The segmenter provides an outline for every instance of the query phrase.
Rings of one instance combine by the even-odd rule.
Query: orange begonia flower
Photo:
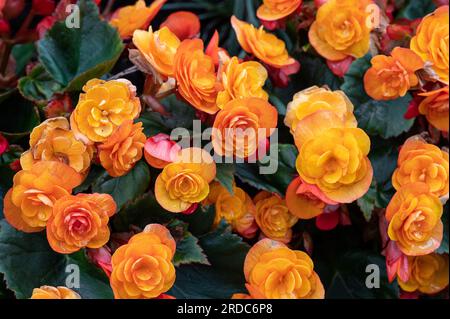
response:
[[[169,15],[165,21],[161,24],[160,28],[167,27],[173,33],[182,41],[186,39],[190,39],[196,37],[200,34],[200,20],[197,15],[191,12],[185,11],[178,11]]]
[[[286,243],[289,243],[292,237],[292,231],[291,227],[297,223],[298,218],[289,212],[286,202],[279,196],[275,194],[272,194],[266,191],[262,191],[255,196],[254,201],[256,208],[255,218],[257,223],[264,235],[271,239]]]
[[[262,26],[258,29],[252,25],[240,20],[233,16],[231,19],[231,23],[234,30],[236,32],[237,38],[242,48],[248,53],[252,54],[265,63],[276,68],[281,68],[292,65],[297,63],[297,61],[288,55],[285,43],[274,35],[265,31]]]
[[[48,220],[52,215],[54,203],[60,198],[70,194],[73,188],[81,184],[82,180],[82,176],[69,166],[60,162],[50,161],[41,161],[32,165],[30,169],[19,171],[14,177],[13,182],[13,186],[7,193],[4,199],[4,214],[7,221],[15,228],[28,233],[41,231],[45,228]]]
[[[153,32],[151,25],[148,30],[149,31],[137,30],[134,32],[132,41],[147,62],[159,73],[165,76],[173,76],[174,72],[174,63],[175,55],[180,44],[180,41],[175,34],[170,31],[167,27],[163,27],[157,31]]]
[[[68,165],[78,172],[83,174],[87,173],[90,167],[94,150],[92,146],[86,145],[75,138],[75,134],[70,130],[68,120],[63,117],[57,117],[46,120],[34,128],[30,136],[30,149],[21,155],[20,162],[22,169],[29,170],[33,164],[39,161],[59,161]]]
[[[340,203],[350,203],[364,195],[370,187],[373,175],[372,167],[368,157],[370,149],[370,140],[366,133],[355,125],[349,127],[347,122],[332,111],[321,110],[315,112],[299,121],[295,133],[295,142],[299,150],[296,166],[302,180],[309,184],[315,185],[331,200]]]
[[[216,176],[216,166],[212,157],[204,150],[197,148],[188,148],[182,150],[175,162],[167,165],[156,179],[155,186],[155,196],[159,204],[165,209],[171,212],[176,213],[182,212],[188,209],[194,204],[199,203],[207,197],[209,193],[209,185]]]
[[[288,16],[297,10],[302,4],[302,0],[263,0],[263,4],[258,8],[257,13],[257,17],[262,20],[267,21],[274,21],[279,20]]]
[[[419,84],[419,79],[415,72],[423,68],[424,64],[420,57],[412,51],[405,48],[397,47],[392,51],[391,56],[378,55],[372,58],[371,62],[372,67],[368,69],[364,76],[364,87],[368,95],[377,100],[391,100],[405,96],[408,91]]]
[[[327,198],[320,190],[317,186],[308,184],[302,181],[300,177],[297,177],[291,182],[286,191],[286,204],[290,212],[295,216],[301,219],[310,219],[322,214],[327,204],[334,205],[337,203]]]
[[[181,148],[175,141],[171,140],[169,135],[162,133],[158,133],[158,134],[147,139],[144,146],[144,157],[148,164],[155,168],[162,169],[167,165],[172,162],[176,160],[178,154]]]
[[[298,122],[307,116],[319,110],[327,110],[335,112],[336,114],[347,122],[349,127],[356,127],[356,119],[353,113],[354,109],[353,105],[343,91],[332,91],[326,88],[321,88],[314,86],[295,94],[292,101],[288,104],[286,114],[284,121],[285,125],[290,128],[291,133],[294,134]]]
[[[30,299],[81,299],[80,295],[74,291],[66,287],[58,286],[60,287],[46,286],[42,286],[39,288],[34,288]]]
[[[88,143],[105,141],[115,130],[119,126],[126,120],[133,120],[140,114],[141,108],[140,100],[136,95],[136,89],[129,81],[124,79],[106,81],[94,79],[87,82],[83,89],[84,93],[80,94],[78,105],[72,114],[70,120],[72,130],[75,132],[76,137]]]
[[[143,232],[135,235],[130,239],[128,243],[118,248],[114,253],[111,260],[113,270],[110,279],[111,286],[116,299],[146,299],[155,298],[168,291],[173,285],[175,281],[175,269],[172,263],[172,259],[175,253],[176,245],[175,241],[166,227],[158,224],[151,224],[146,226]]]
[[[405,142],[400,151],[398,159],[398,167],[394,172],[392,178],[392,182],[395,189],[399,190],[406,184],[417,182],[422,182],[428,185],[430,192],[439,197],[444,197],[448,195],[449,191],[449,156],[448,152],[443,151],[433,144],[429,144],[419,137],[411,137]]]
[[[237,57],[233,57],[226,65],[224,65],[222,73],[220,75],[223,87],[223,90],[218,93],[217,100],[217,106],[221,109],[223,109],[224,105],[233,99],[251,97],[255,97],[263,99],[267,101],[268,99],[268,93],[263,88],[268,76],[267,71],[260,63],[253,61],[244,62],[240,63]]]
[[[282,299],[323,299],[325,292],[319,277],[315,271],[313,262],[307,254],[301,251],[290,249],[282,243],[268,239],[263,239],[257,243],[249,250],[244,263],[244,273],[247,283],[246,287],[249,291],[251,296],[255,298]]]
[[[342,60],[350,56],[357,58],[363,57],[369,50],[371,26],[367,23],[370,11],[367,11],[367,6],[373,3],[371,0],[329,0],[319,7],[317,14],[316,19],[309,29],[309,39],[311,44],[318,53],[325,58],[332,61],[337,61]]]
[[[143,132],[142,121],[135,124],[130,119],[121,124],[113,134],[106,139],[103,143],[98,146],[100,163],[106,169],[110,176],[116,177],[124,175],[130,171],[138,161],[142,158],[144,145],[146,140],[146,136]]]
[[[218,85],[216,76],[214,63],[211,57],[202,52],[204,48],[202,40],[198,39],[192,40],[184,40],[179,47],[175,57],[174,70],[178,91],[184,99],[185,99],[196,108],[202,111],[210,114],[214,114],[219,110],[216,104],[216,100],[218,91]]]
[[[405,255],[412,256],[426,255],[432,252],[438,248],[441,242],[443,234],[443,225],[441,218],[443,211],[443,207],[438,197],[431,193],[428,184],[418,182],[405,185],[394,195],[389,204],[386,211],[386,218],[389,223],[388,232],[389,239],[396,241],[399,248]]]
[[[424,96],[426,98],[419,104],[419,112],[424,115],[431,124],[438,129],[445,132],[449,132],[449,86],[433,91],[419,94],[420,96]]]
[[[79,250],[84,247],[93,248],[100,248],[108,242],[110,235],[108,224],[109,218],[116,212],[116,205],[112,197],[107,194],[77,194],[76,196],[70,195],[65,196],[59,199],[54,203],[52,216],[48,220],[46,229],[48,242],[54,251],[63,254],[70,254]]]
[[[259,144],[272,134],[271,129],[276,128],[277,124],[278,113],[275,107],[265,100],[258,98],[245,98],[229,101],[217,115],[213,124],[212,143],[215,151],[218,155],[229,157],[234,155],[240,158],[246,158],[256,153]]]
[[[227,189],[218,182],[213,182],[210,186],[210,192],[208,197],[205,201],[205,204],[215,204],[215,219],[214,224],[218,225],[221,220],[224,219],[231,225],[232,229],[245,238],[253,238],[258,228],[255,222],[255,206],[249,195],[242,189],[233,185],[233,193],[229,193]]]
[[[410,266],[410,273],[409,280],[405,282],[399,278],[397,279],[400,287],[407,292],[413,292],[418,291],[427,294],[435,294],[441,291],[447,287],[449,283],[449,258],[448,254],[441,255],[434,253],[428,255],[412,257],[408,257],[408,262]]]
[[[445,5],[440,7],[434,12],[424,18],[417,29],[416,36],[413,37],[410,44],[410,48],[421,57],[424,62],[429,62],[433,70],[441,82],[449,85],[449,6]]]
[[[119,8],[113,15],[109,23],[116,28],[121,38],[124,39],[130,38],[135,30],[140,29],[146,29],[157,14],[161,8],[167,0],[155,0],[148,8],[144,0],[138,0],[134,5],[130,5],[123,7]]]

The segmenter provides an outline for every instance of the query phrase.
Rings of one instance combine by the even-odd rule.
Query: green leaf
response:
[[[380,184],[384,184],[390,180],[397,165],[397,161],[398,157],[399,149],[403,142],[403,140],[398,140],[391,139],[387,140],[376,137],[371,137],[371,148],[369,156],[373,169],[374,175],[374,179]]]
[[[410,94],[405,95],[407,96],[391,101],[379,101],[371,100],[363,104],[356,108],[355,113],[356,119],[357,117],[359,127],[363,129],[367,134],[380,136],[386,139],[392,137],[396,137],[409,130],[412,126],[414,122],[414,119],[408,120],[404,118],[404,115],[412,98]]]
[[[216,165],[216,180],[220,182],[220,184],[226,188],[230,194],[233,194],[233,187],[235,168],[233,164],[228,164],[222,163]]]
[[[120,55],[124,47],[116,29],[100,18],[98,6],[91,0],[79,0],[78,4],[80,11],[80,28],[68,28],[64,21],[58,22],[47,32],[45,37],[38,42],[38,46],[39,60],[54,79],[63,85],[69,91],[79,91],[87,81],[93,78],[98,78],[105,74],[113,67]]]
[[[203,235],[211,230],[214,222],[216,213],[215,212],[215,205],[205,206],[199,205],[198,209],[192,214],[188,215],[179,216],[178,218],[185,222],[189,224],[188,230],[196,236]]]
[[[363,78],[365,73],[371,66],[371,60],[372,56],[369,54],[365,55],[365,56],[354,61],[350,67],[350,68],[344,77],[344,82],[341,87],[341,90],[345,92],[355,106],[356,107],[360,104],[367,102],[372,99],[366,94],[364,86]]]
[[[442,254],[447,253],[448,255],[449,251],[449,206],[448,201],[447,203],[444,207],[444,212],[442,218],[442,222],[444,226],[443,233],[443,238],[440,246],[436,251],[436,253]]]
[[[362,197],[357,200],[357,203],[359,207],[363,213],[365,219],[368,223],[371,220],[372,214],[376,204],[376,191],[374,183],[373,183],[366,194]]]
[[[187,229],[189,225],[179,220],[175,219],[171,222],[167,226],[176,240],[176,251],[173,260],[174,265],[177,266],[184,264],[190,264],[195,263],[209,265],[209,262],[201,247],[199,246],[198,239],[190,233]]]
[[[275,187],[270,184],[272,183],[267,182],[264,178],[260,177],[259,168],[257,164],[240,163],[235,165],[236,171],[236,175],[242,182],[246,183],[255,188],[259,190],[264,190],[280,194],[282,193]]]
[[[380,255],[366,251],[354,251],[342,255],[337,262],[334,275],[330,283],[326,289],[326,299],[333,299],[351,298],[362,299],[398,299],[399,291],[397,283],[389,283],[386,272],[385,259]],[[366,272],[368,264],[379,268],[379,274],[380,284],[378,288],[368,288],[366,285],[366,280],[372,271]]]
[[[14,93],[2,102],[1,108],[0,125],[0,133],[10,138],[10,142],[16,139],[22,138],[30,133],[32,129],[40,123],[40,119],[38,111],[34,105],[29,101],[25,100],[20,94]]]
[[[76,194],[84,192],[87,192],[98,179],[105,173],[104,169],[100,166],[92,164],[90,168],[89,172],[87,176],[82,183],[74,189],[73,188],[73,193]]]
[[[141,159],[132,170],[125,175],[114,178],[110,177],[107,172],[104,172],[95,182],[92,186],[92,190],[93,192],[110,194],[114,199],[117,205],[118,211],[129,201],[133,200],[144,193],[148,187],[150,182],[150,173],[147,164]]]
[[[279,194],[285,194],[286,189],[297,173],[295,165],[296,159],[298,155],[297,149],[294,145],[290,144],[277,144],[279,145],[274,145],[274,149],[278,149],[278,152],[274,154],[271,153],[267,156],[260,160],[268,165],[275,163],[277,163],[278,166],[275,173],[271,174],[265,174],[260,176],[273,186],[277,188]],[[259,164],[262,166],[266,166],[266,164]]]
[[[212,266],[198,265],[183,265],[177,268],[177,276],[175,284],[168,293],[178,298],[197,298],[201,299],[208,298],[217,298],[226,299],[231,298],[233,293],[245,292],[245,280],[243,272],[243,264],[247,253],[250,247],[238,236],[232,233],[229,226],[223,220],[215,230],[205,235],[200,237],[200,244]]]
[[[16,62],[16,74],[19,75],[23,72],[26,66],[36,52],[36,48],[34,43],[30,43],[20,44],[16,44],[12,49],[11,55],[12,54]]]
[[[409,0],[408,4],[403,8],[397,17],[398,18],[404,18],[412,20],[420,18],[422,18],[430,13],[431,13],[436,9],[436,5],[435,5],[433,0],[423,0],[419,1],[415,0]]]
[[[84,298],[109,299],[113,297],[111,289],[106,275],[88,261],[83,251],[70,255],[62,255],[55,252],[48,245],[44,232],[29,234],[20,232],[11,227],[4,219],[0,223],[0,273],[3,273],[7,284],[7,287],[15,293],[17,298],[29,298],[34,288],[44,285],[61,286],[66,286],[66,279],[72,272],[66,272],[68,265],[74,265],[79,267],[80,273],[80,284],[79,288],[73,288]]]
[[[130,225],[134,225],[143,229],[145,226],[151,223],[166,223],[174,218],[174,214],[166,211],[158,204],[152,192],[148,192],[132,200],[127,202],[117,214],[113,216],[112,223],[115,231],[129,231]]]
[[[54,94],[62,89],[62,85],[55,81],[54,81],[42,65],[37,65],[28,75],[19,79],[18,86],[19,90],[23,97],[31,101],[36,103],[43,104],[50,100]]]

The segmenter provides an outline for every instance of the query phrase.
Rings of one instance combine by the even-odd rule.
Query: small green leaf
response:
[[[13,56],[16,62],[16,74],[19,75],[23,72],[26,66],[31,59],[35,54],[36,52],[36,48],[34,43],[26,43],[22,44],[17,44],[12,48],[12,52],[11,53]]]
[[[366,194],[362,197],[357,200],[357,203],[363,214],[366,221],[369,222],[371,219],[374,208],[375,210],[376,196],[376,191],[375,187],[373,183]]]
[[[223,163],[221,164],[217,164],[216,175],[216,180],[220,182],[220,184],[226,188],[230,194],[233,194],[233,186],[235,169],[233,164],[227,164]]]
[[[33,102],[40,104],[45,104],[51,99],[54,94],[62,89],[62,85],[52,79],[52,77],[46,71],[42,65],[37,65],[28,75],[19,79],[18,86],[19,90],[23,97]]]
[[[398,15],[397,18],[404,18],[412,20],[422,18],[431,13],[436,9],[436,6],[433,0],[423,0],[419,1],[415,0],[409,0],[407,5],[405,6],[404,7]]]
[[[0,223],[0,273],[3,273],[6,281],[7,287],[15,293],[16,297],[21,299],[30,297],[33,289],[43,285],[60,286],[66,286],[66,280],[71,273],[67,265],[74,265],[78,267],[80,271],[80,284],[79,288],[74,288],[83,298],[88,299],[92,298],[99,299],[112,299],[113,295],[106,275],[87,260],[84,251],[80,251],[71,255],[62,255],[53,251],[49,246],[44,232],[29,234],[18,231],[13,228],[3,219]]]
[[[179,220],[175,219],[171,222],[167,226],[176,240],[176,251],[173,260],[174,265],[177,266],[184,264],[190,264],[195,263],[209,265],[209,262],[201,247],[199,246],[198,239],[190,233],[187,229],[189,225]]]
[[[67,28],[65,21],[58,22],[47,32],[45,37],[38,42],[38,47],[39,59],[42,64],[54,79],[63,85],[69,91],[79,91],[86,82],[93,78],[98,78],[105,74],[113,67],[120,55],[124,47],[116,29],[100,18],[98,6],[91,0],[79,0],[78,5],[80,12],[80,28]]]
[[[114,199],[117,205],[119,211],[128,201],[132,201],[136,198],[144,193],[149,186],[150,180],[150,174],[148,166],[144,161],[139,161],[132,170],[125,175],[114,178],[110,177],[107,172],[104,172],[95,182],[92,186],[92,190],[93,192],[110,194]]]

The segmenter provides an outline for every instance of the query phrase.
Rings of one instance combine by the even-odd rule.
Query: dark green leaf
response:
[[[139,161],[133,169],[124,176],[113,178],[109,176],[107,172],[104,172],[95,182],[92,186],[92,190],[93,192],[110,194],[114,199],[117,205],[119,211],[128,201],[132,201],[136,198],[144,193],[148,187],[150,182],[150,174],[148,166],[144,161]]]
[[[40,123],[40,119],[38,111],[31,102],[26,100],[19,94],[17,93],[11,95],[5,100],[3,101],[1,106],[0,127],[0,133],[11,138],[10,141],[16,139],[23,137],[29,134],[33,128]]]
[[[398,152],[400,146],[403,141],[398,141],[391,139],[387,140],[376,137],[371,137],[371,148],[369,156],[373,169],[374,175],[374,179],[380,184],[384,184],[390,180],[397,165]]]
[[[220,182],[220,184],[226,188],[230,194],[233,194],[233,186],[235,169],[233,164],[227,164],[223,163],[221,164],[217,164],[216,176],[216,180]]]
[[[176,251],[173,260],[174,266],[179,266],[183,264],[190,264],[195,263],[209,265],[208,259],[204,253],[202,248],[199,246],[198,239],[190,233],[187,229],[189,225],[179,220],[175,219],[171,222],[167,226],[176,240]]]
[[[116,30],[105,21],[100,18],[97,5],[91,0],[79,0],[78,4],[80,11],[80,28],[68,28],[64,21],[58,22],[47,32],[45,37],[38,42],[38,47],[39,59],[51,76],[70,91],[75,91],[80,90],[85,83],[90,79],[100,77],[105,74],[113,67],[120,55],[123,49],[123,44]]]
[[[375,210],[376,196],[376,191],[375,187],[373,183],[366,194],[362,197],[357,200],[357,203],[363,214],[366,221],[369,222],[371,219],[374,208]]]
[[[415,0],[409,0],[407,5],[403,8],[397,17],[398,18],[404,18],[412,20],[420,18],[422,18],[430,13],[431,13],[436,9],[436,5],[435,5],[433,0],[423,0],[419,1]]]
[[[34,43],[27,43],[23,44],[18,44],[14,46],[11,53],[13,56],[15,60],[16,64],[16,74],[20,75],[24,70],[26,66],[31,59],[34,55],[36,51],[36,48]]]
[[[267,191],[281,194],[281,192],[260,176],[259,168],[258,165],[254,164],[241,163],[235,165],[236,171],[236,175],[242,182],[246,183],[255,188],[259,190],[265,190]]]
[[[42,65],[38,65],[26,76],[21,78],[18,83],[18,87],[21,94],[27,99],[33,102],[43,104],[50,100],[54,94],[62,89],[62,85],[53,80],[51,76],[46,71]]]
[[[74,265],[79,267],[80,273],[80,284],[79,288],[73,287],[83,298],[87,299],[92,298],[109,299],[113,297],[106,275],[87,260],[83,251],[70,255],[62,255],[55,252],[49,247],[44,233],[38,233],[28,234],[18,231],[13,228],[3,219],[0,223],[0,273],[4,274],[8,288],[15,292],[17,298],[29,298],[34,288],[44,285],[61,286],[66,286],[66,280],[70,272],[66,272],[68,265]]]
[[[363,78],[365,73],[371,66],[371,55],[367,53],[367,55],[354,61],[348,71],[344,77],[344,82],[341,87],[341,90],[345,92],[355,106],[356,108],[360,104],[364,103],[370,100],[370,97],[366,93],[364,86]]]
[[[85,192],[87,192],[92,186],[105,172],[103,168],[97,165],[91,165],[88,175],[84,180],[82,184],[76,187],[73,191],[74,194]]]
[[[443,234],[443,238],[440,246],[436,251],[436,253],[442,254],[447,253],[448,255],[449,251],[449,218],[448,220],[449,214],[449,204],[447,203],[444,207],[444,213],[442,217],[442,222],[444,226]]]
[[[412,127],[414,120],[408,120],[404,118],[404,114],[405,114],[412,98],[408,93],[406,96],[392,101],[378,101],[372,100],[360,105],[355,110],[355,115],[358,121],[358,125],[369,135],[377,135],[386,139],[392,137],[398,136],[407,131]]]
[[[215,230],[201,237],[200,238],[200,244],[212,266],[196,265],[183,265],[177,268],[177,276],[175,284],[168,293],[178,298],[219,298],[226,299],[231,298],[233,293],[245,292],[245,279],[243,273],[243,265],[245,257],[250,247],[238,236],[231,233],[230,228],[223,220]]]

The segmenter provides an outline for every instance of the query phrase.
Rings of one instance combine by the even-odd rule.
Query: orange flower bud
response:
[[[180,41],[175,34],[170,31],[167,27],[161,27],[161,29],[155,32],[153,32],[151,25],[148,30],[149,31],[137,30],[134,32],[132,41],[137,48],[148,63],[161,74],[165,76],[173,76],[174,72],[174,63],[175,55],[180,44]]]
[[[443,197],[449,194],[449,155],[447,152],[440,150],[437,146],[427,143],[419,137],[413,137],[408,139],[402,147],[399,154],[398,161],[398,167],[394,172],[392,178],[392,182],[395,189],[399,190],[405,185],[409,183],[422,182],[428,185],[430,192],[439,197]]]
[[[267,21],[274,21],[279,20],[288,16],[297,10],[302,4],[302,0],[263,0],[263,4],[258,8],[257,13],[257,17],[262,20]]]
[[[391,100],[405,96],[408,91],[419,84],[419,79],[415,72],[423,68],[424,64],[420,57],[411,50],[399,47],[396,47],[392,52],[390,57],[382,55],[375,56],[371,61],[372,67],[367,70],[364,77],[364,86],[368,95],[377,100]]]
[[[7,193],[4,199],[4,214],[7,221],[15,228],[28,233],[41,231],[45,228],[48,220],[52,215],[54,203],[60,198],[70,194],[72,189],[82,183],[82,176],[69,166],[59,162],[45,161],[41,161],[32,165],[30,169],[19,171],[14,177],[13,186]]]
[[[447,132],[449,131],[449,88],[448,86],[434,91],[423,93],[418,95],[425,96],[425,99],[421,102],[419,106],[419,113],[425,115],[427,119],[433,126],[442,131]]]
[[[230,157],[234,155],[240,158],[246,158],[254,154],[260,144],[265,143],[265,139],[271,135],[271,129],[276,128],[278,115],[276,108],[266,101],[259,98],[245,98],[229,101],[217,115],[213,124],[212,141],[215,152],[221,156],[225,156]]]
[[[140,100],[136,95],[136,89],[129,81],[124,79],[106,81],[94,79],[87,82],[83,89],[84,93],[80,94],[78,105],[72,114],[70,119],[71,127],[77,137],[87,143],[98,142],[104,142],[115,130],[119,126],[126,120],[133,120],[140,114],[141,108]]]
[[[98,146],[100,163],[106,169],[110,176],[116,177],[124,175],[129,172],[142,157],[144,144],[146,140],[146,136],[143,132],[142,123],[140,122],[133,124],[133,121],[127,120],[121,124],[113,134],[106,139],[103,143]]]
[[[197,37],[200,33],[200,21],[197,15],[191,12],[185,11],[178,11],[169,15],[165,21],[161,24],[160,28],[166,27],[178,37],[182,41],[186,39],[191,39]]]
[[[46,229],[48,242],[54,251],[63,254],[69,254],[77,251],[84,247],[93,248],[100,248],[108,242],[110,235],[108,224],[109,218],[116,212],[116,205],[112,197],[107,194],[77,194],[76,196],[68,195],[59,199],[54,203],[52,216],[48,220]]]
[[[334,112],[321,110],[307,116],[299,122],[295,131],[295,142],[300,152],[296,162],[296,167],[303,181],[309,184],[316,185],[325,196],[333,201],[340,203],[350,203],[364,195],[369,188],[372,180],[373,172],[368,156],[370,149],[370,139],[364,131],[353,125],[349,127],[347,122],[340,117]]]
[[[150,23],[157,14],[161,8],[167,0],[155,0],[148,8],[144,0],[138,0],[134,5],[130,5],[123,7],[119,8],[113,15],[110,21],[110,23],[113,27],[117,28],[119,34],[122,39],[128,38],[132,36],[134,31],[138,29],[146,29]]]
[[[441,82],[448,84],[449,82],[449,35],[449,6],[445,5],[440,7],[433,13],[425,17],[417,28],[416,36],[413,37],[410,44],[410,48],[421,57],[423,61],[430,63],[432,68]]]
[[[371,26],[367,23],[369,16],[367,9],[368,5],[372,4],[372,0],[329,0],[319,7],[316,18],[309,31],[309,41],[316,51],[322,56],[329,60],[334,61],[342,60],[350,56],[357,58],[363,57],[369,50]]]
[[[59,161],[68,165],[74,169],[79,173],[86,174],[89,170],[94,150],[92,146],[86,145],[75,138],[75,134],[70,130],[68,120],[63,117],[57,117],[46,120],[34,128],[30,136],[30,149],[21,155],[20,162],[23,169],[29,170],[33,164],[39,161]]]
[[[68,288],[60,286],[59,287],[47,286],[42,286],[39,288],[34,288],[30,299],[81,299],[80,295],[74,291]]]
[[[277,195],[264,191],[262,191],[255,196],[254,201],[256,208],[255,218],[257,223],[264,235],[271,239],[286,243],[290,242],[292,235],[292,231],[291,227],[297,223],[298,218],[290,213],[285,201]]]
[[[192,40],[184,40],[179,47],[175,57],[174,67],[178,90],[182,97],[188,101],[193,106],[199,110],[210,114],[214,114],[219,110],[216,104],[217,92],[217,82],[214,63],[212,58],[203,52],[204,46],[202,40],[198,39]]]
[[[234,99],[250,97],[255,97],[263,99],[267,101],[268,99],[268,94],[264,91],[263,87],[267,79],[267,71],[260,63],[253,61],[244,62],[240,63],[237,57],[233,57],[224,67],[221,76],[223,90],[218,93],[217,100],[217,106],[222,110],[225,104]]]
[[[291,133],[294,134],[298,122],[307,116],[319,110],[326,110],[335,112],[336,114],[347,122],[349,127],[356,127],[356,119],[353,114],[354,106],[343,91],[332,91],[326,88],[321,88],[314,86],[295,94],[292,101],[288,104],[284,122],[286,126],[290,128]]]
[[[155,183],[155,196],[159,204],[165,209],[171,212],[176,213],[182,212],[188,209],[192,204],[199,203],[205,199],[209,193],[209,185],[216,176],[216,164],[208,152],[198,148],[188,148],[181,151],[174,163],[167,164],[159,175]]]
[[[282,68],[297,63],[296,60],[289,56],[284,42],[271,33],[267,33],[261,26],[258,30],[252,25],[238,19],[234,16],[231,17],[231,23],[234,30],[236,32],[237,38],[242,48],[248,53],[252,54],[265,63],[276,68]]]
[[[146,160],[148,164],[155,168],[162,169],[167,165],[172,162],[176,160],[178,154],[181,148],[175,141],[170,140],[170,136],[164,133],[160,133],[156,135],[148,138],[144,146],[144,155]]]
[[[110,278],[110,282],[116,299],[144,299],[155,298],[166,292],[171,288],[175,281],[175,269],[172,261],[176,248],[176,244],[168,229],[162,225],[156,224],[151,224],[146,226],[143,232],[135,235],[130,239],[128,243],[118,248],[114,253],[112,257],[112,266],[113,270]]]
[[[443,207],[438,197],[432,194],[428,185],[424,183],[417,182],[405,185],[394,195],[386,210],[386,218],[389,223],[388,232],[389,239],[396,241],[399,248],[405,255],[412,256],[417,256],[429,254],[438,248],[441,242],[443,234],[443,225],[441,218],[443,211]]]
[[[233,186],[233,194],[229,193],[227,189],[218,182],[213,182],[210,186],[210,192],[208,198],[205,200],[206,204],[214,204],[216,214],[214,224],[217,225],[223,218],[231,225],[232,229],[245,238],[253,238],[258,228],[255,222],[255,207],[249,195],[241,188]]]
[[[249,251],[245,260],[244,267],[244,272],[247,283],[247,288],[253,298],[284,299],[323,299],[325,294],[324,289],[319,277],[314,270],[314,265],[310,257],[304,252],[290,249],[282,243],[268,239],[263,239],[254,245]]]
[[[435,294],[441,291],[447,287],[449,283],[449,259],[448,254],[441,255],[434,253],[428,255],[412,257],[408,257],[408,262],[410,266],[410,273],[409,280],[405,282],[398,278],[398,284],[405,292],[413,292],[418,291],[427,294]]]

